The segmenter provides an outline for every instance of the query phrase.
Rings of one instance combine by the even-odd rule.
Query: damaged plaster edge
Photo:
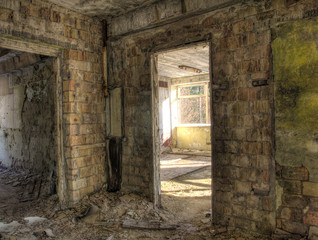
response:
[[[61,57],[57,57],[54,65],[56,74],[55,85],[55,97],[56,105],[55,103],[56,113],[56,141],[57,159],[56,163],[57,183],[57,193],[59,198],[60,206],[64,208],[68,207],[69,200],[69,196],[67,193],[68,185],[67,187],[66,170],[66,162],[64,150],[64,132],[63,127],[64,129],[63,118],[63,111],[62,100],[63,98],[61,69],[63,63]]]
[[[64,48],[56,45],[53,45],[37,41],[22,38],[8,35],[0,34],[0,45],[1,47],[20,51],[26,52],[43,55],[49,56],[56,57],[59,55]]]
[[[151,22],[148,22],[149,18],[148,15],[160,15],[158,12],[160,8],[159,4],[163,5],[167,5],[171,0],[165,0],[164,2],[156,3],[137,10],[126,15],[115,17],[110,20],[110,25],[111,33],[109,37],[115,40],[121,37],[132,35],[137,33],[166,25],[177,22],[186,18],[190,18],[224,8],[229,7],[233,5],[239,4],[239,2],[234,0],[220,0],[215,3],[212,3],[211,6],[207,6],[206,8],[194,7],[188,11],[184,12],[180,10],[176,10],[175,14],[169,16],[165,16],[160,19],[157,19]],[[179,5],[182,10],[182,1],[180,0]],[[149,11],[153,12],[158,14],[150,14]],[[143,19],[143,21],[140,20]]]

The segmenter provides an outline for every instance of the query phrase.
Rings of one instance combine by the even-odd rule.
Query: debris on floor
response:
[[[149,222],[136,221],[132,219],[128,219],[130,220],[125,220],[122,222],[122,226],[123,228],[136,229],[141,229],[158,230],[174,230],[179,226],[172,224],[168,224],[155,221]]]
[[[176,240],[182,239],[186,240],[207,239],[229,239],[233,240],[248,239],[255,239],[255,237],[244,233],[229,231],[228,229],[211,225],[210,188],[205,187],[210,183],[210,166],[169,181],[165,182],[162,195],[163,208],[157,208],[144,196],[131,193],[118,192],[112,193],[106,192],[106,185],[98,192],[86,197],[69,209],[62,209],[58,202],[58,197],[54,195],[48,197],[39,195],[39,199],[23,202],[15,200],[21,198],[16,191],[17,187],[6,188],[6,194],[10,194],[10,199],[0,193],[0,214],[0,239],[7,240],[63,239],[67,240],[88,239],[124,240],[147,239],[155,239],[159,240],[166,239]],[[3,174],[9,174],[0,172],[0,178],[3,183]],[[24,184],[20,181],[17,186]],[[10,182],[14,184],[20,180]]]

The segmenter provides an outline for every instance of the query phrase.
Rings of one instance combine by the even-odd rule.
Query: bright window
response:
[[[179,109],[178,118],[178,124],[210,124],[210,99],[209,92],[208,83],[199,83],[201,84],[190,85],[186,85],[178,86],[178,111]]]

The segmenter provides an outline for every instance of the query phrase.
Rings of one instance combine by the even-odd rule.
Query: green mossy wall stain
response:
[[[286,24],[277,31],[277,37],[274,41],[272,46],[274,61],[275,91],[276,107],[276,112],[281,120],[278,123],[278,127],[284,129],[301,129],[305,130],[318,129],[318,51],[318,22],[314,21],[300,21],[292,23]]]
[[[318,96],[318,19],[310,19],[285,24],[276,30],[276,38],[272,44],[274,71],[275,92],[276,140],[276,161],[282,165],[295,166],[305,166],[310,172],[310,179],[318,181]]]

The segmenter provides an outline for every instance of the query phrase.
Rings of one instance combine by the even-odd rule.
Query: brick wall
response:
[[[136,27],[133,34],[122,34],[127,19],[123,16],[113,19],[112,26],[110,62],[110,87],[123,86],[125,91],[125,129],[127,140],[123,147],[123,188],[148,193],[153,190],[152,167],[152,110],[150,61],[151,53],[212,37],[212,84],[228,83],[229,89],[212,91],[213,100],[213,161],[215,174],[213,178],[214,196],[214,221],[232,227],[237,227],[249,230],[268,233],[276,228],[276,200],[282,196],[276,196],[274,148],[274,97],[271,43],[277,26],[284,23],[312,16],[318,7],[316,1],[291,1],[277,0],[275,1],[250,1],[215,10],[198,16],[172,21],[162,26],[160,24],[161,19],[157,19],[156,23],[149,22],[154,28],[148,30],[144,22]],[[309,225],[315,226],[317,213],[311,211],[308,217],[305,234]],[[151,16],[157,14],[161,17],[166,9],[158,8],[159,13],[149,8],[147,13],[145,9],[140,13]],[[252,81],[267,80],[267,84],[260,86],[254,86]],[[312,185],[305,188],[312,189]],[[141,21],[147,21],[144,17]],[[304,219],[298,219],[300,223]]]
[[[60,71],[63,84],[62,88],[63,136],[64,159],[66,163],[65,176],[67,180],[65,190],[69,203],[77,201],[84,196],[100,188],[106,180],[104,167],[105,157],[105,125],[104,106],[105,102],[102,87],[102,72],[101,68],[102,38],[102,26],[98,20],[84,16],[49,3],[45,1],[35,0],[5,0],[0,2],[0,35],[4,38],[34,43],[39,45],[46,44],[54,46],[62,50],[59,56],[61,60],[61,67]]]

